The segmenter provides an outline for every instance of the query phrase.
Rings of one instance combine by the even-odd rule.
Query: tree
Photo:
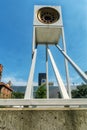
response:
[[[72,90],[72,97],[75,98],[87,98],[87,84],[81,84],[83,85],[78,85],[76,89],[77,90]]]
[[[24,93],[18,92],[13,92],[12,94],[12,98],[18,98],[16,99],[24,98]]]
[[[46,98],[46,85],[45,84],[41,84],[43,85],[39,86],[36,92],[36,96],[34,97],[39,98]]]

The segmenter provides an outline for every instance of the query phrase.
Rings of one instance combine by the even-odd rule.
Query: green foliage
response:
[[[18,92],[13,92],[12,94],[12,98],[18,98],[16,99],[24,98],[24,93]]]
[[[86,84],[82,84],[82,85],[77,86],[76,90],[72,90],[72,97],[75,98],[87,98],[87,85]]]
[[[39,86],[36,92],[36,97],[34,98],[46,98],[46,85],[44,84],[40,86]]]

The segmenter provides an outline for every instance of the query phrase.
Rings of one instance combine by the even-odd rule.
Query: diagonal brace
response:
[[[53,57],[50,50],[48,48],[48,52],[52,65],[56,78],[59,85],[60,92],[63,98],[65,99],[69,99],[69,96],[63,82],[57,67],[56,65]]]
[[[36,59],[37,52],[37,48],[35,48],[32,59],[31,70],[30,68],[30,73],[27,86],[25,94],[25,98],[24,96],[25,99],[30,99],[32,95],[32,90],[33,80],[35,67]]]
[[[87,76],[75,63],[64,51],[64,50],[61,49],[60,46],[56,45],[56,46],[63,55],[69,62],[77,72],[86,83],[87,83]]]

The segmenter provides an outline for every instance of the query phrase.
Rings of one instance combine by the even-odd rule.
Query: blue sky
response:
[[[29,73],[30,69],[31,61],[32,39],[33,25],[33,11],[34,5],[60,5],[62,8],[63,21],[64,25],[66,44],[67,48],[67,52],[70,56],[84,72],[85,71],[87,70],[87,12],[87,0],[58,0],[31,0],[33,1],[27,0],[1,0],[0,3],[0,62],[4,67],[2,81],[6,82],[10,79],[12,81],[13,85],[26,85],[27,83]],[[45,47],[39,47],[38,50],[39,50],[35,72],[34,81],[36,83],[38,79],[37,78],[39,72],[45,72],[45,60],[40,60],[44,58],[45,58]],[[63,64],[63,60],[61,55],[55,47],[51,47],[51,50],[54,56],[62,77],[65,82],[65,76]],[[69,66],[70,70],[70,76],[71,82],[78,83],[78,82],[82,82],[77,74],[72,68],[73,67]],[[49,81],[57,82],[55,80],[55,79],[50,62],[49,63]],[[40,66],[42,67],[37,67]]]

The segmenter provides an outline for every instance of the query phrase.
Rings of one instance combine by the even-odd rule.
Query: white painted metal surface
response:
[[[81,77],[82,77],[85,82],[87,83],[87,76],[75,63],[64,51],[65,50],[62,50],[57,44],[56,46],[64,56],[70,63]]]
[[[32,55],[33,55],[35,47],[36,47],[36,38],[35,31],[35,27],[33,27],[33,37],[32,50]]]
[[[46,45],[46,81],[47,93],[47,100],[49,97],[49,85],[48,82],[49,84],[48,77],[48,53],[47,48],[48,50],[48,45]]]
[[[47,26],[48,25],[44,26],[43,27],[41,26],[40,26],[36,27],[38,26],[35,27],[36,35],[36,43],[39,44],[51,44],[52,45],[53,44],[54,45],[58,43],[61,33],[62,29],[61,31],[61,28],[57,27]]]
[[[36,26],[47,26],[45,25],[51,26],[49,25],[54,26],[63,26],[62,17],[62,15],[61,6],[55,6],[43,5],[45,6],[41,5],[35,5],[34,8],[34,20],[33,25]],[[37,17],[38,10],[44,7],[49,7],[53,8],[59,12],[60,16],[60,17],[58,21],[52,24],[45,24],[39,21]]]
[[[85,107],[86,106],[87,108],[87,99],[85,98],[81,98],[83,99],[3,99],[5,100],[1,99],[0,100],[0,106],[9,106],[7,107],[12,106],[84,106]]]
[[[60,92],[61,94],[64,99],[69,99],[69,96],[67,92],[61,77],[60,75],[57,67],[54,60],[50,50],[48,48],[48,53],[50,57],[50,58],[53,68],[57,81],[59,85]]]
[[[63,26],[62,17],[61,7],[59,6],[49,6],[47,5],[43,6],[39,5],[35,5],[37,6],[34,6],[34,20],[33,24],[35,28],[36,38],[36,44],[57,44],[59,40],[61,33],[61,27]],[[37,17],[39,9],[43,8],[44,7],[49,7],[55,9],[59,14],[60,15],[58,20],[56,22],[49,24],[41,23],[43,22],[39,21],[38,17]]]
[[[66,76],[67,86],[67,90],[70,98],[71,98],[71,94],[70,81],[69,75],[68,62],[66,58],[64,56],[65,60],[64,58],[65,62],[65,64]],[[62,27],[62,38],[63,48],[66,53],[66,47],[65,38],[64,31],[64,27]]]
[[[28,83],[25,94],[25,99],[30,99],[32,95],[32,91],[33,79],[35,66],[36,58],[37,50],[35,48],[36,45],[41,44],[46,44],[44,45],[52,44],[54,45],[58,43],[59,41],[60,35],[62,35],[62,28],[63,24],[62,19],[61,7],[59,6],[35,6],[34,11],[34,20],[33,33],[33,37],[32,52],[33,57],[32,62],[30,73],[28,81]],[[52,23],[52,22],[48,24],[47,22],[47,24],[43,22],[40,21],[40,18],[39,20],[37,16],[38,14],[38,10],[44,7],[47,7],[54,8],[54,10],[56,10],[59,15],[59,17],[56,21]],[[69,97],[65,87],[59,73],[53,58],[52,57],[50,50],[49,51],[50,55],[54,71],[58,82],[60,86],[61,93],[63,98],[68,99],[69,99]],[[47,48],[46,51],[46,67],[47,79],[46,83],[47,89],[47,98],[49,98],[49,93],[48,78],[48,59]],[[48,13],[47,11],[46,13]]]
[[[34,51],[32,62],[31,69],[30,68],[30,73],[27,86],[25,94],[25,98],[24,96],[25,99],[30,99],[32,95],[32,91],[33,87],[32,84],[33,86],[33,80],[35,67],[36,59],[37,51],[37,47]]]

